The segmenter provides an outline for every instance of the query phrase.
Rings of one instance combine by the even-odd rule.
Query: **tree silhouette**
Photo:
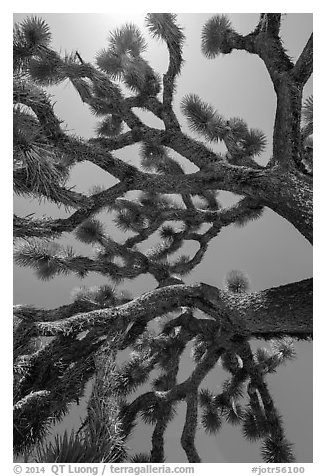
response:
[[[210,58],[239,49],[259,56],[264,63],[274,87],[277,99],[273,139],[273,156],[265,167],[255,161],[267,143],[262,131],[250,128],[241,118],[225,118],[195,94],[186,94],[180,106],[191,131],[202,137],[199,141],[184,133],[172,106],[177,78],[183,66],[182,48],[185,38],[175,14],[153,13],[146,15],[147,27],[154,38],[165,41],[169,54],[169,66],[162,78],[143,57],[147,44],[138,28],[129,23],[111,33],[107,47],[96,56],[96,66],[84,61],[79,51],[63,56],[52,49],[50,27],[38,17],[28,17],[14,28],[14,193],[46,199],[74,211],[66,218],[55,219],[14,216],[15,263],[33,268],[41,280],[74,273],[81,278],[94,271],[108,278],[108,284],[76,292],[73,303],[49,310],[21,305],[14,306],[14,446],[16,454],[31,452],[38,443],[36,461],[86,462],[121,461],[127,459],[127,440],[139,416],[154,427],[150,452],[132,457],[132,462],[164,462],[164,432],[176,413],[176,403],[185,400],[187,411],[180,441],[189,462],[201,462],[194,442],[199,418],[207,433],[216,433],[224,421],[240,427],[244,437],[252,441],[260,440],[264,462],[292,462],[295,457],[264,377],[294,355],[293,339],[310,339],[312,335],[312,279],[308,279],[258,292],[249,292],[249,278],[234,269],[226,278],[226,290],[203,283],[188,285],[183,279],[202,261],[211,242],[223,228],[235,223],[240,226],[260,217],[266,206],[293,224],[304,237],[312,243],[312,97],[302,106],[302,90],[312,72],[312,35],[295,65],[285,52],[280,36],[281,14],[261,14],[256,29],[244,36],[235,31],[226,15],[213,16],[202,29],[202,53]],[[64,131],[44,87],[60,83],[68,78],[84,101],[99,120],[96,138],[85,140]],[[69,405],[83,396],[86,384],[95,379],[84,422],[77,434],[58,436],[54,443],[43,443],[49,427],[69,411]],[[85,160],[96,165],[118,181],[108,189],[97,188],[87,196],[66,186],[71,167]],[[158,287],[136,297],[117,290],[116,285],[149,273],[155,278]],[[230,376],[218,394],[201,387],[205,376],[219,361]],[[135,144],[140,144],[141,164],[139,168],[114,156],[111,152]],[[80,241],[93,247],[91,258],[57,242],[64,233],[71,233]],[[114,240],[96,214],[105,210],[114,217],[110,223],[129,235],[122,243]],[[181,382],[177,379],[181,355],[192,344],[193,369],[189,377]],[[163,122],[162,130],[146,125],[137,114],[137,108],[149,111]],[[241,197],[235,205],[223,208],[217,196],[218,190],[230,191]],[[271,350],[250,348],[251,339],[263,339],[271,343]],[[181,252],[190,240],[199,245],[192,257]],[[209,143],[224,143],[226,153],[214,153]],[[130,359],[119,365],[119,351],[130,350]],[[150,386],[147,392],[133,395],[144,383]],[[194,164],[198,170],[187,174],[186,163]]]

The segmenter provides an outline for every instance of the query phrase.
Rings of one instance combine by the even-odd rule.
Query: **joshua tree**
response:
[[[312,35],[295,65],[285,52],[280,36],[281,14],[261,14],[256,29],[244,36],[236,32],[225,15],[213,16],[202,29],[202,53],[210,58],[240,49],[259,56],[266,66],[277,96],[272,159],[263,167],[254,159],[265,149],[265,135],[238,118],[224,118],[195,94],[187,94],[180,105],[191,130],[203,138],[197,141],[182,130],[172,105],[177,77],[181,72],[184,35],[175,15],[158,13],[146,16],[147,26],[153,37],[165,41],[169,54],[169,66],[162,78],[142,56],[147,46],[138,28],[128,23],[112,33],[107,47],[98,54],[95,65],[85,62],[78,50],[64,57],[52,49],[50,29],[41,18],[28,17],[14,28],[14,190],[18,194],[40,197],[65,206],[72,214],[60,219],[14,216],[15,260],[18,265],[33,267],[41,279],[50,279],[59,274],[75,273],[82,278],[92,271],[104,275],[110,284],[77,292],[73,303],[49,310],[20,305],[14,307],[14,441],[16,453],[28,452],[45,437],[48,427],[68,411],[69,405],[83,396],[86,383],[95,378],[87,415],[77,435],[58,437],[54,445],[38,449],[38,460],[77,461],[122,461],[126,456],[126,442],[138,416],[154,426],[150,453],[136,456],[133,461],[164,462],[164,435],[178,402],[185,401],[187,407],[181,442],[189,462],[201,462],[194,442],[198,418],[208,432],[216,433],[224,420],[240,426],[246,439],[262,441],[262,455],[265,462],[289,462],[295,459],[264,377],[294,353],[292,339],[310,339],[312,335],[312,279],[296,282],[258,292],[249,292],[247,278],[236,270],[227,275],[225,290],[204,283],[186,284],[183,278],[201,262],[210,243],[224,227],[258,218],[266,206],[289,221],[312,243],[312,98],[302,104],[302,90],[312,72]],[[83,101],[99,119],[98,136],[87,141],[66,132],[56,116],[50,98],[42,87],[59,83],[68,77]],[[87,196],[64,186],[72,166],[86,160],[114,177],[118,183],[107,189],[96,188]],[[142,295],[133,298],[113,286],[147,273],[154,277],[158,286]],[[217,393],[201,387],[204,378],[219,361],[231,376]],[[92,257],[83,256],[57,242],[63,233],[73,233],[77,239],[94,247]],[[111,153],[133,144],[140,144],[141,167],[124,162]],[[114,241],[97,215],[106,210],[112,223],[130,235],[122,242]],[[192,345],[193,371],[185,381],[177,380],[181,355]],[[162,130],[146,125],[137,114],[136,107],[149,111],[163,122]],[[219,202],[217,194],[221,189],[241,196],[235,205],[225,208]],[[272,351],[251,349],[251,339],[263,339],[270,342]],[[183,246],[192,239],[199,246],[193,257],[181,254]],[[117,363],[118,352],[128,349],[131,357],[123,365]],[[224,142],[226,153],[215,153],[208,144]],[[149,381],[149,390],[134,397],[133,392]],[[195,173],[187,173],[187,162],[199,168]],[[61,447],[65,445],[77,451],[64,455]],[[97,452],[94,442],[106,440]],[[147,247],[149,238],[158,244]],[[135,191],[132,199],[125,193]]]

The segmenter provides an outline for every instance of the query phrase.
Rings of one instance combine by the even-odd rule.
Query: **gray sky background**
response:
[[[186,39],[184,50],[185,65],[178,81],[174,104],[185,131],[189,133],[179,108],[181,98],[188,93],[195,93],[211,104],[225,117],[237,116],[246,120],[249,126],[262,129],[268,137],[269,145],[260,162],[265,165],[271,154],[271,139],[276,104],[274,90],[261,60],[244,52],[236,52],[210,61],[202,55],[200,49],[202,27],[211,13],[178,14],[179,24],[183,26]],[[185,281],[190,282],[202,281],[221,287],[226,273],[232,269],[240,269],[249,274],[252,290],[258,290],[310,277],[312,273],[312,250],[308,242],[286,221],[270,210],[265,210],[263,217],[243,228],[228,227],[213,241],[203,261]],[[150,38],[144,26],[144,14],[49,14],[35,13],[50,24],[53,37],[53,47],[63,52],[78,51],[85,61],[92,61],[98,51],[105,47],[109,31],[126,22],[133,22],[141,28],[148,43],[147,58],[156,71],[164,73],[168,58],[164,44]],[[277,406],[283,416],[289,440],[294,443],[297,462],[312,462],[312,344],[297,343],[298,358],[269,378],[269,384]],[[93,274],[82,281],[72,276],[56,278],[50,281],[39,281],[30,269],[14,267],[14,302],[51,308],[71,301],[70,293],[75,286],[105,283],[104,277]],[[260,462],[259,447],[244,440],[237,428],[226,425],[216,437],[206,436],[201,429],[197,437],[197,446],[203,462]],[[55,109],[59,117],[64,120],[68,130],[84,137],[93,137],[96,121],[70,84],[66,81],[57,87],[50,89],[56,103]],[[282,36],[288,52],[294,60],[298,57],[312,30],[312,14],[287,14],[283,20]],[[74,167],[70,182],[78,191],[87,192],[92,185],[101,184],[109,187],[116,181],[95,166],[85,163]],[[167,431],[167,462],[184,462],[185,457],[179,443],[185,409],[181,403],[180,414]],[[34,211],[39,216],[46,214],[53,217],[66,216],[65,211],[47,203],[40,206],[36,200],[16,198],[14,202],[15,212],[23,216]],[[230,14],[233,25],[240,33],[248,33],[257,22],[258,14]],[[122,287],[131,289],[135,296],[155,286],[154,279],[144,276]],[[129,443],[138,451],[145,451],[150,434],[143,424]],[[130,147],[122,151],[115,152],[116,156],[137,164],[137,147]],[[80,408],[74,407],[72,413],[60,428],[79,424]],[[221,370],[210,373],[206,384],[212,388],[221,381]],[[149,115],[142,115],[150,125],[161,127],[160,121]],[[234,200],[230,193],[222,193],[222,202],[227,204]],[[180,378],[186,377],[191,370],[189,360],[185,359],[185,369]],[[311,78],[304,91],[305,98],[312,94]],[[78,249],[85,253],[91,252],[89,247],[78,244]],[[20,21],[28,14],[14,14],[14,21]],[[120,234],[110,229],[115,238]]]

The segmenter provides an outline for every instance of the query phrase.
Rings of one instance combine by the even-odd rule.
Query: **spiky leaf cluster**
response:
[[[130,462],[133,463],[137,464],[140,463],[150,463],[151,461],[151,457],[149,454],[145,453],[138,453],[136,454],[130,458]]]
[[[154,171],[161,174],[183,174],[184,172],[182,166],[166,152],[166,150],[163,146],[147,142],[143,142],[140,149],[141,163],[142,167],[146,170],[150,171]]]
[[[105,136],[109,137],[116,136],[122,133],[123,129],[123,124],[121,119],[119,116],[112,114],[113,115],[108,115],[103,119],[101,123],[98,124],[97,129],[96,131],[99,136]]]
[[[73,204],[72,198],[70,198],[69,191],[63,188],[69,173],[69,164],[63,154],[58,154],[47,144],[45,136],[35,116],[31,113],[30,109],[17,104],[14,108],[13,121],[13,132],[14,146],[13,150],[14,170],[14,189],[17,194],[28,195],[32,195],[38,197],[43,196],[58,203]]]
[[[156,96],[160,90],[160,79],[147,62],[141,55],[146,49],[146,43],[139,29],[134,24],[126,24],[112,32],[109,38],[109,48],[105,49],[98,53],[96,60],[98,67],[113,79],[123,81],[132,91],[143,94]]]
[[[271,436],[264,440],[261,452],[262,453],[263,461],[266,463],[293,463],[295,460],[295,458],[292,447],[293,445],[287,441],[284,437],[280,438],[276,438]]]
[[[13,38],[13,49],[14,71],[24,70],[32,57],[48,47],[51,41],[51,33],[49,27],[44,20],[34,16],[25,18],[20,24],[15,24]]]
[[[311,94],[306,100],[302,109],[303,125],[304,123],[303,133],[304,137],[307,137],[313,133],[313,97]]]
[[[181,112],[184,114],[188,121],[189,127],[192,131],[204,135],[209,140],[222,140],[227,131],[225,121],[221,116],[219,116],[212,106],[200,99],[198,95],[194,94],[189,94],[182,99],[181,106]]]
[[[14,256],[15,262],[20,266],[27,266],[35,269],[38,277],[45,280],[50,279],[57,274],[67,274],[69,271],[69,265],[66,265],[70,258],[74,257],[74,253],[71,247],[64,248],[57,243],[46,243],[39,241],[27,241],[24,243],[20,243],[17,247]]]
[[[126,395],[134,391],[138,387],[143,384],[148,380],[149,376],[149,371],[153,368],[154,362],[150,359],[145,360],[143,355],[135,354],[132,358],[119,369],[119,373],[115,385],[115,391],[121,395]]]
[[[295,347],[291,338],[284,338],[270,341],[271,350],[263,348],[258,348],[255,353],[255,359],[258,365],[261,372],[266,373],[270,373],[275,372],[278,366],[282,364],[286,363],[287,360],[292,360],[296,355]]]
[[[188,94],[183,99],[181,103],[181,111],[187,119],[190,130],[205,137],[209,141],[224,141],[230,155],[234,157],[258,156],[264,151],[267,142],[265,134],[258,129],[253,128],[249,129],[245,121],[237,117],[227,120],[221,115],[216,112],[212,106],[204,101],[197,94]]]
[[[206,23],[203,28],[202,33],[202,51],[205,56],[211,59],[221,54],[226,54],[232,52],[232,46],[230,45],[229,38],[236,33],[235,32],[229,19],[226,15],[222,14],[211,17]]]
[[[102,223],[96,219],[92,218],[86,220],[76,229],[75,234],[76,238],[82,242],[87,243],[95,243],[99,241],[103,236],[104,232],[104,228]]]
[[[202,389],[199,394],[199,403],[202,408],[201,421],[203,427],[206,432],[212,434],[216,434],[220,430],[222,423],[221,415],[217,406],[216,405],[214,395],[207,389]]]
[[[104,307],[113,306],[125,302],[123,298],[121,299],[117,290],[107,284],[103,284],[105,285],[90,287],[83,287],[77,288],[73,291],[72,296],[74,302],[85,301],[92,302]]]
[[[243,417],[242,432],[245,438],[252,442],[260,439],[266,436],[269,432],[269,427],[268,422],[263,415],[258,415],[249,407],[244,413]]]
[[[181,28],[176,24],[177,17],[175,14],[167,13],[151,13],[146,16],[146,24],[149,30],[153,37],[159,38],[167,42],[174,42],[179,45],[183,42],[185,38]]]
[[[172,421],[176,414],[176,410],[173,404],[167,403],[163,401],[158,401],[151,403],[144,408],[141,412],[141,416],[145,424],[155,425],[159,419],[164,419],[167,424]]]
[[[239,369],[239,357],[234,352],[228,351],[226,353],[225,351],[221,357],[221,363],[223,368],[227,371],[233,374]]]

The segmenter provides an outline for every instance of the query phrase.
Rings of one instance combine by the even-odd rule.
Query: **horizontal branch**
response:
[[[197,307],[207,312],[207,303],[211,308],[215,317],[219,316],[221,325],[231,326],[233,332],[247,337],[251,335],[269,338],[280,334],[306,337],[312,334],[312,278],[302,281],[262,291],[245,294],[237,294],[226,292],[205,284],[187,285],[173,285],[156,289],[145,294],[121,306],[82,313],[54,322],[36,322],[35,327],[40,335],[49,335],[78,333],[96,326],[111,331],[124,331],[128,325],[138,319],[148,322],[154,318],[183,306]],[[44,311],[44,317],[48,314],[55,311]]]
[[[103,147],[103,142],[91,142],[87,143],[72,137],[66,136],[65,140],[56,144],[60,151],[72,158],[77,162],[88,161],[96,165],[116,178],[122,181],[127,178],[135,177],[139,172],[137,168],[115,157],[110,153],[109,148]],[[121,148],[136,142],[134,139],[132,142],[130,135],[126,136],[128,140],[125,139],[126,135],[121,140],[121,142],[126,142]]]
[[[213,287],[212,299],[218,308],[222,306],[228,313],[229,318],[235,326],[240,321],[250,335],[257,335],[266,336],[276,334],[303,335],[311,335],[313,331],[312,296],[313,292],[312,279],[307,279],[302,281],[257,292],[237,294],[221,291],[216,292]]]

